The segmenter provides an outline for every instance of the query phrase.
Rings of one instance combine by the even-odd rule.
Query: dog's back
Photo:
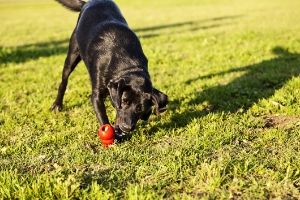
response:
[[[144,54],[139,40],[133,31],[129,28],[118,7],[113,1],[107,0],[93,0],[88,2],[83,7],[78,22],[76,30],[76,36],[81,56],[89,70],[92,80],[95,75],[94,70],[98,70],[103,73],[109,71],[100,79],[108,79],[103,81],[106,86],[108,80],[115,76],[120,74],[120,71],[127,70],[127,68],[138,67],[145,67],[147,60]],[[99,69],[94,69],[95,67],[99,67]]]
[[[77,40],[83,57],[84,57],[87,49],[90,44],[94,40],[98,40],[94,37],[101,37],[101,34],[105,34],[105,27],[110,27],[110,24],[115,24],[121,26],[127,26],[127,22],[123,17],[119,9],[113,1],[107,0],[93,0],[86,3],[83,7],[80,14],[76,30]]]

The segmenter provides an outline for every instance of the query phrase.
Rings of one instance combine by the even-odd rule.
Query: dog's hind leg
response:
[[[68,79],[70,75],[77,65],[81,60],[78,45],[76,38],[76,34],[75,30],[74,30],[70,39],[69,46],[69,48],[67,56],[65,60],[64,67],[63,69],[61,82],[59,87],[58,92],[56,99],[51,107],[51,110],[60,111],[62,110],[63,102],[64,95],[67,87],[68,81]]]

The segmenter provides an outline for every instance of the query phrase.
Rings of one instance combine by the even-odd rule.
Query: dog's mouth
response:
[[[130,131],[122,130],[122,128],[117,125],[115,127],[115,137],[117,140],[117,141],[121,142],[130,138],[131,136]]]
[[[127,140],[131,138],[132,134],[131,134],[132,132],[135,128],[135,126],[127,126],[121,119],[117,117],[116,119],[115,126],[115,137],[119,142]]]
[[[130,132],[130,131],[123,129],[120,127],[119,126],[120,131],[125,134],[129,134]]]

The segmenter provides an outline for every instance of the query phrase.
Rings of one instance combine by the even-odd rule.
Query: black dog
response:
[[[135,34],[128,26],[126,21],[115,3],[110,0],[93,0],[86,2],[79,0],[56,0],[71,10],[80,12],[79,19],[70,39],[69,49],[62,73],[62,80],[59,87],[57,98],[50,109],[59,111],[62,109],[63,99],[67,85],[69,76],[76,66],[82,59],[87,67],[89,73],[92,86],[92,91],[91,100],[98,120],[100,125],[109,123],[104,103],[105,98],[109,95],[113,105],[117,111],[115,126],[119,130],[119,138],[124,134],[134,130],[136,124],[139,119],[147,120],[152,112],[152,106],[156,106],[156,114],[165,111],[168,100],[167,96],[158,90],[153,88],[148,71],[148,62],[143,52],[139,39]]]

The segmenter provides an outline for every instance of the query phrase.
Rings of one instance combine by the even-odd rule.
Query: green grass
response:
[[[149,123],[140,123],[131,140],[104,150],[96,135],[98,124],[89,99],[91,88],[85,66],[81,63],[71,76],[65,98],[64,110],[60,113],[48,112],[55,97],[67,48],[67,43],[77,18],[77,13],[72,13],[52,0],[0,0],[0,199],[165,199],[300,199],[300,13],[300,0],[294,0],[169,0],[159,1],[117,0],[130,25],[139,35],[149,62],[149,69],[155,86],[169,95],[170,101],[168,111],[159,117],[153,116]],[[113,120],[114,110],[109,106],[109,116]]]

